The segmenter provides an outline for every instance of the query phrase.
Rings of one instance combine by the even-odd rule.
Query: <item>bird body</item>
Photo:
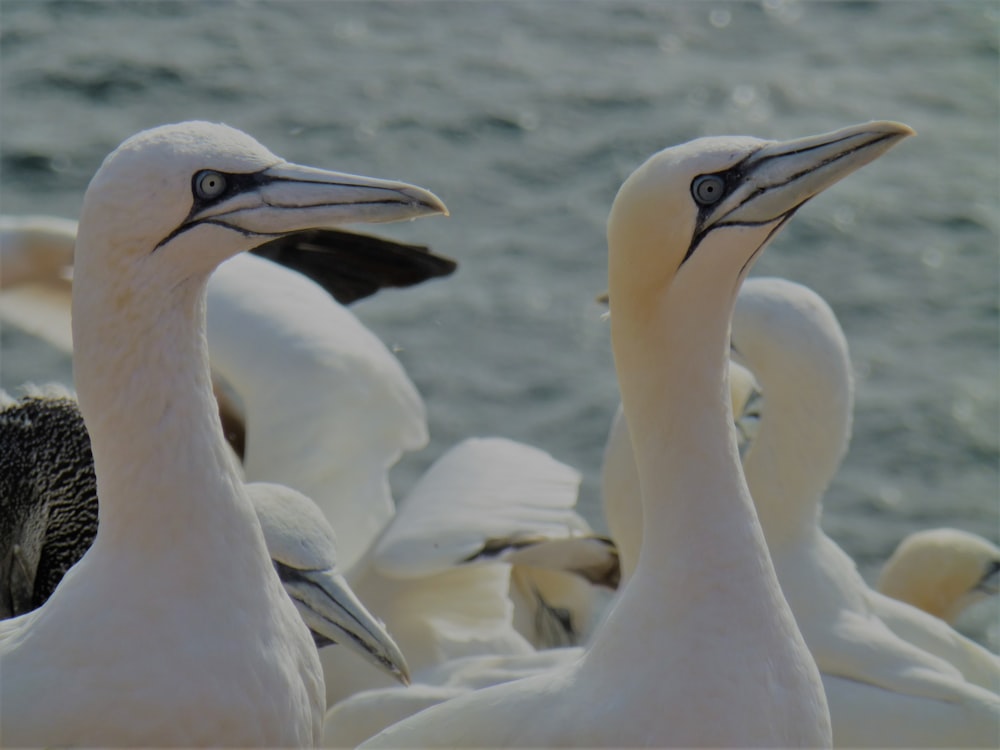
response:
[[[352,566],[395,512],[386,473],[403,452],[422,448],[427,442],[426,409],[412,382],[391,352],[349,309],[314,281],[278,263],[308,258],[307,270],[318,275],[329,288],[353,301],[383,284],[405,284],[451,271],[455,264],[422,248],[342,231],[326,230],[300,232],[273,240],[225,262],[208,278],[208,332],[210,361],[217,398],[236,394],[236,400],[219,405],[238,423],[245,478],[298,488],[322,507],[335,528],[354,530],[338,545],[343,568]],[[0,317],[72,353],[69,300],[76,222],[51,216],[0,217],[0,260],[5,272],[0,281]],[[373,251],[381,260],[376,268],[368,268],[360,252]],[[337,264],[346,262],[351,272],[339,278]],[[248,418],[256,428],[245,445]],[[345,415],[339,420],[325,418],[329,413]]]
[[[756,434],[742,457],[747,480],[783,593],[822,676],[833,723],[833,736],[836,746],[948,746],[988,744],[1000,720],[994,693],[1000,679],[998,658],[930,616],[878,594],[866,584],[850,557],[819,528],[823,494],[846,452],[852,416],[853,382],[846,338],[831,308],[812,290],[781,278],[748,278],[736,299],[732,333],[733,357],[754,372],[764,396]],[[608,441],[615,444],[616,460],[605,467],[614,474],[604,484],[617,495],[605,499],[609,516],[637,514],[638,476],[625,458],[631,449],[620,431]]]
[[[59,277],[72,262],[77,226],[76,222],[65,218],[49,216],[5,216],[0,216],[0,259],[2,266],[0,277],[0,288],[4,289],[32,282],[46,282]]]
[[[427,442],[426,410],[422,398],[396,358],[356,316],[309,279],[257,256],[240,255],[223,264],[210,282],[208,309],[208,336],[212,369],[235,391],[243,403],[246,422],[244,469],[248,481],[274,482],[296,488],[314,500],[335,529],[343,530],[337,546],[345,571],[351,569],[395,512],[387,474],[403,452],[422,448]]]
[[[764,393],[764,411],[758,432],[743,462],[782,588],[825,681],[837,745],[896,746],[975,746],[991,742],[1000,723],[1000,699],[994,693],[1000,685],[1000,659],[919,611],[890,603],[866,584],[850,557],[819,528],[823,496],[847,449],[853,408],[853,382],[846,338],[832,310],[818,295],[803,286],[779,279],[749,279],[738,298],[733,329],[733,347],[758,378]],[[867,696],[860,700],[850,697],[853,688]],[[910,713],[906,723],[892,718]]]
[[[348,221],[392,220],[445,211],[442,203],[420,188],[318,170],[285,163],[238,130],[210,123],[183,123],[145,131],[127,140],[106,159],[85,193],[74,257],[73,328],[75,382],[80,406],[91,436],[100,505],[100,525],[94,544],[43,606],[26,615],[0,622],[0,729],[4,745],[312,745],[320,739],[324,680],[312,639],[273,569],[249,496],[224,440],[212,393],[205,336],[205,293],[209,275],[221,261],[253,246],[260,237]]]
[[[438,746],[822,746],[831,744],[829,716],[819,674],[780,591],[740,465],[733,431],[727,372],[730,319],[737,291],[753,259],[802,203],[883,152],[912,130],[895,123],[873,123],[783,144],[744,138],[702,139],[654,154],[625,181],[612,206],[608,229],[612,342],[624,409],[636,452],[643,516],[643,542],[634,572],[580,660],[547,673],[474,692],[428,709],[381,732],[363,747]]]
[[[49,598],[70,567],[83,557],[97,534],[99,505],[90,439],[73,395],[58,385],[41,389],[32,387],[21,401],[10,399],[0,390],[0,481],[2,573],[0,593],[4,618],[35,610]],[[319,646],[341,643],[401,682],[408,681],[406,662],[392,638],[356,598],[340,571],[334,531],[313,500],[289,487],[268,483],[245,484],[271,559],[284,587]]]
[[[513,604],[509,596],[512,564],[508,560],[547,544],[591,539],[591,529],[575,511],[580,474],[539,449],[503,438],[470,438],[452,447],[430,467],[402,502],[395,517],[348,576],[352,587],[371,610],[385,622],[406,655],[416,683],[425,681],[425,673],[465,657],[530,656],[536,649],[513,625]],[[373,670],[351,669],[353,655],[328,649],[321,656],[327,674],[348,675],[327,685],[329,707],[355,693],[391,685]]]
[[[500,439],[468,440],[454,447],[431,473],[437,483],[405,498],[403,518],[392,521],[395,512],[386,473],[402,452],[423,446],[427,439],[425,406],[409,378],[386,347],[338,300],[345,288],[350,295],[386,283],[413,283],[413,271],[442,273],[455,265],[422,249],[331,230],[296,232],[225,261],[208,280],[208,347],[216,394],[228,436],[242,457],[245,479],[293,486],[315,500],[340,534],[337,561],[367,603],[386,620],[414,659],[415,674],[469,656],[531,655],[538,649],[579,642],[591,616],[594,584],[612,588],[617,584],[617,553],[607,540],[596,537],[574,509],[580,475],[535,448]],[[339,649],[322,649],[330,704],[360,689],[394,685],[395,676],[370,669],[373,654],[385,650],[384,646],[357,655]],[[69,324],[69,284],[35,271],[40,284],[5,289],[0,298],[0,315],[35,329],[39,287],[58,285],[59,295],[44,319]],[[56,248],[72,248],[76,224],[35,218],[31,225],[35,244],[47,236]],[[258,256],[277,257],[283,262],[307,254],[309,272],[320,272],[323,285]],[[383,546],[396,561],[374,553],[361,557],[386,526]],[[13,229],[3,236],[0,255],[25,243]],[[392,269],[379,260],[388,252],[394,259]],[[348,274],[341,278],[339,263],[349,260]],[[375,253],[375,266],[369,269],[367,253]],[[490,674],[514,674],[489,667]],[[52,324],[42,334],[61,328]]]

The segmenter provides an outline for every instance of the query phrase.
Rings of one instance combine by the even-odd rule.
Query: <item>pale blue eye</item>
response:
[[[204,170],[195,175],[194,181],[194,187],[196,195],[201,199],[214,199],[223,193],[226,189],[227,185],[227,181],[225,176],[218,172],[210,170]]]
[[[703,175],[696,178],[693,182],[691,187],[691,191],[694,198],[700,205],[710,205],[719,201],[724,196],[725,182],[721,177],[715,175]]]

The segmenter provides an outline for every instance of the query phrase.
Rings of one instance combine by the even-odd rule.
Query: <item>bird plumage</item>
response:
[[[627,178],[613,203],[608,228],[612,343],[625,411],[636,452],[644,517],[643,540],[636,569],[579,661],[547,673],[474,692],[428,709],[383,731],[363,746],[590,746],[749,745],[818,746],[831,744],[828,712],[819,674],[783,598],[745,485],[733,432],[727,373],[730,318],[737,291],[753,259],[803,202],[882,153],[912,130],[895,123],[873,123],[783,144],[744,138],[702,139],[655,154]]]
[[[902,604],[888,601],[867,585],[846,553],[820,529],[822,498],[845,453],[849,439],[853,404],[853,379],[846,338],[830,306],[812,290],[793,282],[774,278],[748,278],[736,300],[732,332],[733,355],[755,374],[764,398],[756,433],[743,458],[747,480],[782,590],[824,679],[837,746],[887,746],[980,744],[988,740],[999,716],[993,698],[980,688],[994,689],[1000,675],[997,658],[942,624]],[[627,470],[628,441],[618,446],[619,461],[606,467],[615,472],[615,482],[605,485],[619,494],[605,499],[609,514],[638,514],[636,469]]]
[[[0,623],[2,741],[7,745],[172,744],[310,745],[319,741],[323,703],[323,676],[311,637],[284,591],[266,552],[263,536],[235,463],[224,442],[212,394],[205,339],[205,290],[209,274],[221,261],[253,246],[259,237],[349,221],[382,221],[445,212],[440,200],[420,188],[301,167],[284,162],[239,130],[208,123],[184,123],[143,132],[127,140],[105,160],[86,191],[75,248],[73,306],[74,376],[81,409],[91,436],[100,501],[100,525],[94,544],[40,609]]]

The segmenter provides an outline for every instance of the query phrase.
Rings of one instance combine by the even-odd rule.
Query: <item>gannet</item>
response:
[[[257,257],[243,254],[222,265],[210,281],[208,303],[208,347],[213,370],[239,397],[247,431],[243,466],[248,481],[267,481],[293,487],[313,499],[341,537],[338,548],[345,571],[350,571],[395,512],[387,473],[403,453],[425,447],[428,437],[425,402],[398,360],[372,331],[317,284],[298,273]]]
[[[726,363],[732,307],[742,280],[760,251],[806,200],[877,156],[913,131],[896,123],[879,121],[801,140],[775,142],[737,136],[701,139],[656,153],[626,179],[613,203],[608,223],[610,318],[613,350],[626,419],[633,439],[642,490],[643,540],[636,569],[579,661],[547,673],[474,692],[426,710],[381,732],[364,747],[435,746],[830,746],[829,717],[819,675],[780,591],[744,480],[733,432]]]
[[[976,534],[952,528],[935,528],[912,533],[903,540],[882,567],[876,586],[881,593],[912,605],[950,623],[954,622],[965,609],[977,602],[1000,593],[1000,548],[988,540]]]
[[[432,706],[484,688],[544,673],[570,664],[581,657],[583,646],[545,649],[525,654],[475,655],[449,660],[419,673],[417,681],[407,687],[396,686],[372,689],[358,692],[333,705],[326,713],[322,745],[326,747],[355,747],[391,725]]]
[[[428,682],[427,673],[463,657],[528,656],[536,651],[532,643],[514,627],[510,586],[512,565],[526,560],[533,566],[546,565],[547,545],[596,546],[585,550],[577,559],[556,555],[555,567],[591,576],[598,570],[613,578],[618,554],[601,542],[575,510],[580,474],[538,448],[503,438],[469,438],[450,448],[430,467],[401,502],[395,516],[347,577],[353,589],[375,616],[383,620],[407,658],[415,683]],[[359,691],[393,685],[375,670],[351,668],[358,660],[351,654],[328,649],[320,655],[326,672],[339,675],[326,686],[330,706]]]
[[[0,562],[0,619],[22,614],[43,605],[69,569],[91,546],[98,529],[98,495],[89,436],[73,395],[59,385],[32,387],[17,401],[0,391]],[[338,564],[334,531],[311,499],[289,488],[269,483],[250,483],[247,490],[263,532],[268,552],[285,588],[311,632],[318,647],[340,642],[405,684],[409,674],[404,658],[385,628],[363,607],[344,579]]]
[[[332,315],[343,320],[336,330],[327,330],[325,338],[338,342],[359,339],[350,333],[362,326],[351,315],[336,308],[371,295],[382,288],[410,286],[453,273],[458,263],[421,246],[339,229],[312,229],[280,236],[251,249],[250,253],[306,275],[328,293],[335,302],[322,297],[316,310],[305,310],[300,302],[290,312],[307,320]],[[0,215],[0,322],[10,323],[68,353],[72,352],[70,309],[72,258],[77,222],[57,216],[40,215],[20,216]],[[213,383],[226,436],[242,460],[245,452],[245,421],[244,402],[225,379],[213,371]],[[355,389],[354,378],[366,379],[366,358],[378,362],[392,357],[377,340],[366,353],[347,348],[358,361],[357,374],[344,362],[336,373],[339,394]],[[230,289],[241,305],[242,295],[213,275],[209,282],[209,307],[225,309],[230,303],[226,298]],[[258,378],[256,382],[276,383],[282,380],[269,373],[270,377]],[[329,382],[314,383],[315,393],[324,393]],[[303,285],[308,298],[317,297],[311,285]],[[381,401],[391,413],[395,400],[388,398]],[[405,379],[405,375],[386,373],[391,381]],[[319,335],[310,342],[314,345],[329,342]],[[240,268],[242,255],[228,263]],[[251,320],[242,320],[238,330],[244,331]],[[267,295],[272,299],[281,298],[275,289]],[[348,561],[355,559],[354,549],[349,549]],[[281,278],[271,278],[276,285]],[[320,355],[329,356],[329,349]]]
[[[736,302],[732,331],[733,355],[752,370],[760,385],[764,401],[756,434],[743,459],[746,477],[782,590],[822,675],[832,719],[836,746],[948,746],[992,744],[1000,719],[997,700],[987,692],[1000,676],[995,656],[927,615],[881,596],[867,586],[850,558],[820,528],[821,500],[846,451],[852,415],[853,386],[846,338],[829,306],[810,289],[779,278],[751,278],[744,283]],[[624,494],[605,506],[611,512],[622,513],[638,489],[633,468],[632,491],[619,476],[614,489]]]
[[[320,648],[333,644],[341,644],[404,684],[409,684],[409,670],[402,653],[382,623],[372,616],[351,589],[337,561],[335,532],[317,506],[305,495],[282,485],[249,482],[246,487],[261,526],[269,555],[283,585]]]
[[[450,275],[458,266],[454,260],[432,252],[428,247],[342,229],[323,228],[289,233],[264,242],[248,252],[300,272],[317,282],[340,303],[348,304],[371,295],[384,287],[408,287],[433,278]],[[68,218],[48,215],[0,215],[0,289],[7,289],[33,282],[51,282],[71,269],[77,222]]]
[[[272,236],[353,221],[389,221],[447,212],[438,197],[414,186],[310,168],[282,161],[246,134],[223,125],[192,122],[154,128],[129,138],[105,160],[85,192],[74,256],[73,330],[75,386],[92,442],[100,501],[100,526],[94,544],[40,609],[0,623],[0,721],[4,745],[312,745],[320,739],[324,687],[315,646],[271,563],[246,490],[225,444],[212,395],[205,339],[205,289],[209,275],[223,261]]]
[[[761,384],[765,404],[758,432],[744,459],[746,474],[782,588],[823,676],[833,722],[835,743],[840,746],[951,746],[993,744],[1000,726],[1000,701],[979,686],[995,690],[1000,674],[1000,660],[925,614],[888,600],[867,586],[850,557],[819,528],[822,496],[846,453],[853,408],[853,382],[846,338],[829,306],[810,289],[779,279],[751,279],[737,300],[732,337],[733,347]]]
[[[343,305],[382,286],[412,283],[453,270],[455,263],[422,247],[324,228],[275,238],[222,264],[208,282],[208,333],[213,382],[228,434],[241,456],[247,480],[284,484],[302,491],[318,503],[335,528],[351,529],[340,545],[341,565],[349,570],[393,514],[393,504],[386,473],[403,452],[424,448],[428,440],[425,405],[412,382],[390,350]],[[71,263],[77,223],[57,217],[0,217],[0,266],[18,270],[0,277],[0,316],[72,353],[69,307]],[[357,254],[368,251],[376,257],[374,267]],[[246,445],[247,419],[256,427]],[[310,278],[277,264],[283,263],[311,274]],[[347,415],[341,420],[330,419],[331,414]]]
[[[66,352],[72,352],[72,337],[69,311],[71,294],[70,271],[78,222],[57,216],[0,216],[0,322],[13,324]]]
[[[329,674],[353,674],[353,681],[341,679],[327,686],[331,707],[326,716],[323,745],[340,747],[355,746],[394,722],[435,704],[481,688],[549,670],[579,658],[580,648],[539,648],[516,624],[518,603],[512,588],[523,583],[531,591],[545,585],[547,568],[555,568],[562,577],[576,571],[585,588],[617,578],[617,557],[574,511],[581,474],[535,447],[502,438],[474,438],[459,443],[434,463],[400,505],[399,512],[351,578],[353,587],[397,637],[412,664],[413,684],[408,687],[388,686],[384,677],[371,671],[348,668],[357,659],[346,653],[320,655]],[[561,627],[560,617],[583,617],[577,602],[565,613],[548,613],[554,595],[542,591],[531,628]],[[565,593],[565,580],[557,580],[557,596]]]
[[[336,267],[309,265],[318,281],[244,253],[224,263],[208,283],[208,349],[227,438],[236,432],[247,480],[285,483],[314,499],[335,528],[340,529],[338,551],[343,569],[366,601],[394,602],[377,610],[394,629],[409,633],[408,618],[422,623],[418,629],[442,628],[433,638],[439,647],[418,650],[417,668],[471,654],[524,653],[527,646],[549,647],[583,639],[593,603],[592,583],[610,587],[617,579],[617,552],[592,533],[573,508],[578,478],[564,484],[564,494],[542,493],[539,498],[558,498],[559,510],[575,537],[540,531],[534,506],[507,492],[513,504],[475,512],[479,546],[496,552],[495,542],[516,533],[520,545],[505,550],[497,566],[470,565],[456,551],[427,579],[384,577],[357,560],[394,516],[394,507],[386,473],[402,452],[422,447],[428,439],[424,401],[394,356],[351,312],[330,295],[345,287]],[[575,473],[544,454],[508,441],[490,440],[457,445],[446,463],[458,482],[469,473],[461,461],[484,461],[509,467],[503,481],[537,481],[551,472],[561,478]],[[326,672],[330,703],[360,689],[394,683],[356,658],[325,652],[322,658],[345,663],[336,673]],[[409,504],[434,517],[416,550],[436,543],[436,533],[448,534],[460,525],[469,533],[463,495],[451,492],[451,508],[430,497]],[[406,252],[406,266],[423,266],[422,249],[387,243],[373,249],[369,237],[360,249],[394,257]],[[317,260],[359,251],[357,239],[337,248],[328,238],[324,252],[309,251]],[[298,233],[283,239],[284,253],[311,245]],[[384,283],[396,275],[381,263],[364,273]],[[277,239],[252,252],[266,257]],[[490,519],[502,513],[506,526],[498,530]],[[513,602],[515,633],[505,622]],[[485,616],[479,624],[468,613],[477,607]],[[402,638],[408,652],[421,642]],[[458,633],[449,631],[457,617],[463,624]],[[30,310],[32,298],[14,300]],[[503,626],[497,631],[497,612],[503,613]],[[7,310],[19,321],[17,304]],[[363,259],[355,257],[349,265],[356,269]],[[445,576],[446,568],[465,568]],[[470,608],[469,601],[490,600]]]

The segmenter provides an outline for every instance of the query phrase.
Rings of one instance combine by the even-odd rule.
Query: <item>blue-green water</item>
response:
[[[582,508],[601,527],[597,480],[604,437],[617,400],[607,329],[592,298],[605,286],[604,220],[618,184],[649,153],[696,136],[732,132],[784,139],[876,118],[901,119],[920,134],[801,210],[754,273],[785,276],[814,287],[833,305],[851,344],[858,381],[853,446],[826,500],[824,524],[870,578],[901,537],[918,528],[953,524],[998,539],[1000,223],[1000,6],[995,2],[489,2],[54,2],[3,0],[0,11],[0,211],[76,216],[84,186],[104,155],[129,134],[154,124],[193,118],[220,120],[249,131],[279,155],[298,162],[411,181],[431,188],[447,202],[453,217],[384,228],[388,234],[428,244],[460,261],[459,273],[447,281],[380,295],[355,309],[398,353],[427,400],[433,443],[399,467],[393,478],[402,489],[441,451],[466,435],[501,434],[538,445],[585,472]],[[67,360],[11,329],[0,337],[0,385],[70,376]],[[989,608],[964,626],[981,639],[996,611]]]

